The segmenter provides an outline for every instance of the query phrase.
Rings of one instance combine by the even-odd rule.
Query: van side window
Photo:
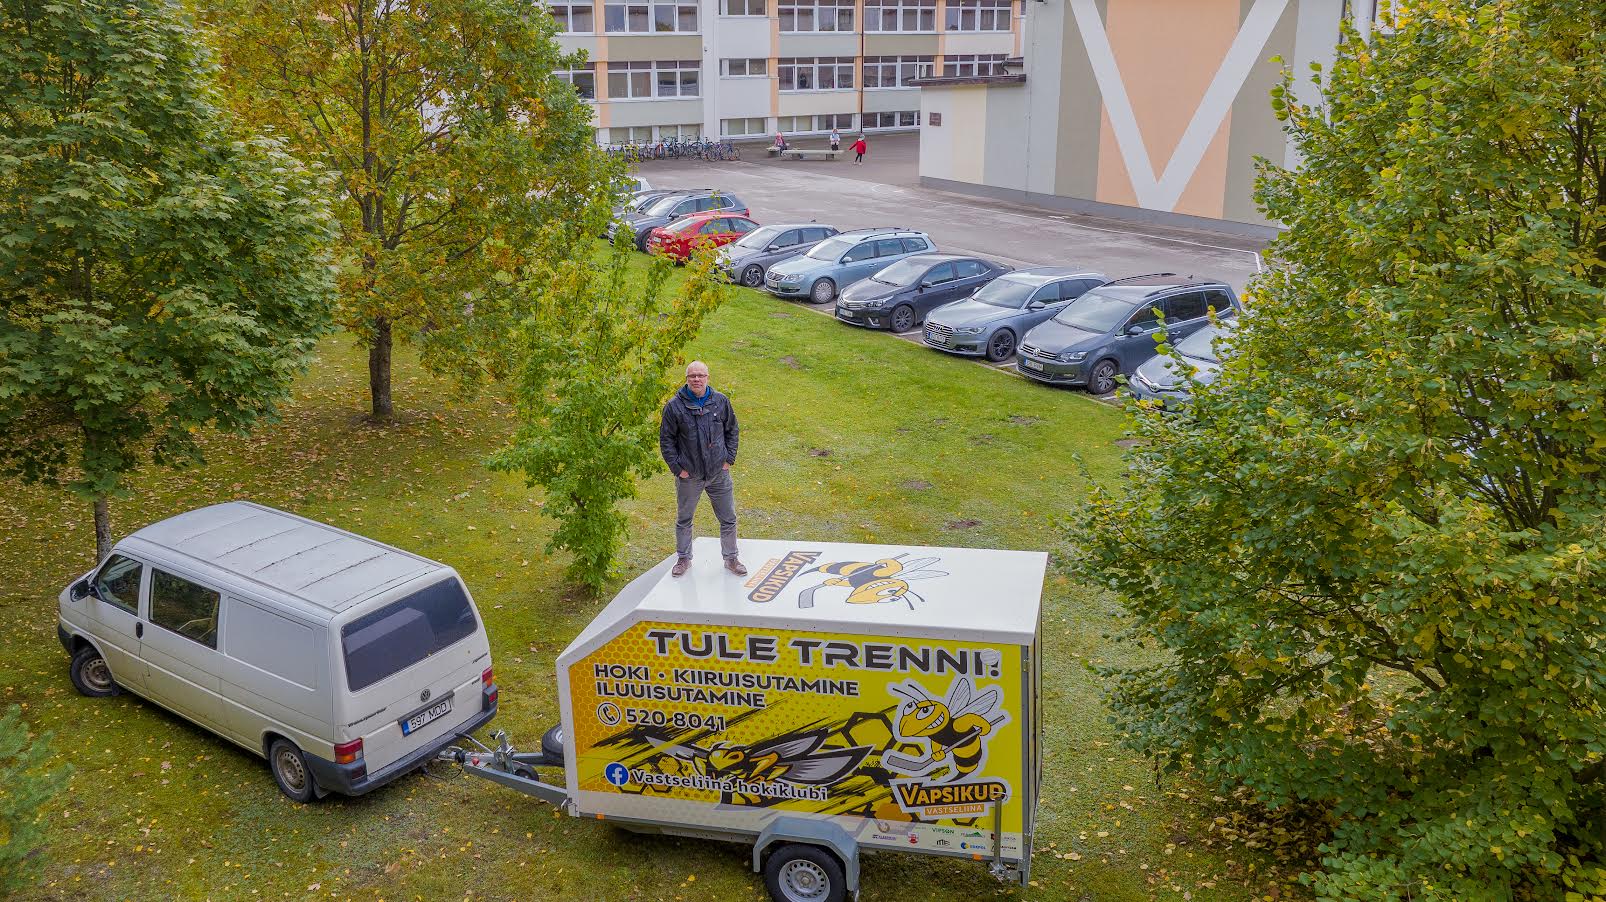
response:
[[[113,554],[95,577],[94,587],[99,600],[121,608],[131,614],[138,615],[139,590],[143,567],[139,562],[125,556]]]
[[[356,619],[342,627],[341,636],[349,690],[355,692],[397,673],[476,632],[478,624],[467,596],[458,579],[448,578]]]
[[[226,645],[229,656],[267,673],[310,689],[318,688],[320,645],[312,628],[231,596],[226,626],[228,633]]]
[[[150,621],[155,624],[212,648],[216,648],[220,593],[153,567],[151,594]]]

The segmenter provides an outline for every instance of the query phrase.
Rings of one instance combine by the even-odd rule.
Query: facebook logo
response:
[[[629,782],[630,778],[628,769],[622,764],[615,762],[606,767],[604,773],[605,777],[610,784],[617,786],[622,786]]]

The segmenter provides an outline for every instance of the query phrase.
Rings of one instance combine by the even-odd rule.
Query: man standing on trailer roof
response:
[[[687,365],[685,384],[664,405],[660,430],[660,449],[667,466],[677,479],[677,517],[675,531],[678,558],[671,575],[681,577],[690,567],[692,556],[693,519],[702,494],[707,494],[719,525],[722,551],[726,569],[740,577],[748,572],[739,560],[733,484],[729,470],[735,462],[739,440],[739,429],[734,411],[727,397],[709,386],[709,369],[704,362],[694,361]]]

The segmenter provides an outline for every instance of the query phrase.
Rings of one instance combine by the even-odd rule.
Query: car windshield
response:
[[[1229,334],[1229,330],[1215,326],[1206,326],[1183,340],[1176,345],[1177,352],[1183,356],[1212,363],[1219,363],[1219,352],[1215,341]]]
[[[1133,311],[1133,305],[1129,300],[1099,293],[1094,290],[1084,294],[1065,308],[1052,319],[1058,323],[1093,332],[1104,333],[1116,327]]]
[[[925,261],[919,261],[911,259],[905,259],[890,265],[874,274],[871,278],[874,281],[893,286],[911,286],[926,272],[930,264]]]
[[[834,261],[842,254],[857,244],[853,239],[839,238],[834,238],[819,242],[806,256],[812,259],[824,261]]]
[[[625,206],[632,211],[638,211],[644,209],[663,196],[658,194],[649,194],[631,198]]]
[[[762,249],[768,247],[769,243],[783,231],[777,227],[762,227],[747,234],[734,244],[738,247],[752,249]]]
[[[642,209],[646,214],[652,216],[667,215],[684,198],[676,195],[668,195],[656,199]]]
[[[996,306],[1014,309],[1020,309],[1039,286],[1039,284],[1012,279],[1006,277],[993,280],[972,295],[971,300]]]

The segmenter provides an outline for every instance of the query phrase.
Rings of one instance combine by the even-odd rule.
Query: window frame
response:
[[[138,618],[150,565],[146,562],[122,553],[112,553],[96,571],[89,581],[89,585],[94,591],[94,596],[97,600],[111,605]],[[103,593],[101,589],[104,574],[114,560],[126,560],[139,566],[139,578],[135,583],[133,604],[131,608],[107,593]]]
[[[849,34],[856,33],[855,6],[853,0],[776,0],[776,16],[781,33],[824,33]],[[809,27],[799,27],[806,12]],[[828,18],[831,27],[821,27]]]
[[[221,625],[222,605],[222,592],[196,580],[151,566],[148,609],[149,615],[146,619],[154,626],[202,646],[216,650]],[[210,641],[184,632],[180,628],[183,624],[171,625],[158,615],[158,576],[164,576],[184,583],[189,586],[211,594],[213,600],[211,613],[212,627],[209,633]],[[189,617],[184,620],[184,624],[192,623],[201,617]]]
[[[777,62],[778,90],[782,93],[812,93],[855,90],[854,57],[781,57]],[[830,70],[831,87],[822,87],[821,71]],[[799,75],[806,73],[811,84],[807,87],[798,87]]]
[[[943,31],[966,33],[1000,33],[1013,32],[1014,0],[946,0]]]
[[[864,33],[936,33],[940,30],[936,15],[936,0],[865,0],[863,27]],[[884,27],[890,19],[895,28]]]
[[[595,27],[598,20],[597,6],[602,4],[593,0],[564,0],[547,6],[547,11],[559,25],[559,33],[568,34],[596,34]],[[585,30],[574,29],[573,24],[576,8],[583,8],[588,11],[591,27]],[[557,13],[561,9],[564,15]]]
[[[602,0],[603,12],[603,31],[591,33],[612,34],[700,34],[700,16],[699,5],[681,0]],[[663,15],[667,15],[674,27],[669,29],[660,28],[657,24]],[[640,27],[633,27],[637,22],[638,15]],[[614,22],[622,27],[613,27]]]

